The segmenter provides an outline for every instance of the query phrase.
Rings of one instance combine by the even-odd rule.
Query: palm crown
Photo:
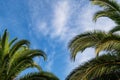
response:
[[[14,42],[18,39],[17,38],[13,39],[14,40],[9,41],[9,35],[7,31],[6,29],[4,33],[0,38],[0,80],[11,80],[16,79],[18,80],[18,78],[17,78],[21,72],[28,68],[37,68],[39,71],[39,73],[31,73],[31,75],[29,74],[19,78],[21,80],[36,80],[34,79],[41,80],[42,77],[43,80],[46,79],[44,80],[49,80],[53,79],[54,80],[58,80],[58,78],[51,73],[46,72],[42,71],[41,67],[37,64],[34,62],[33,58],[37,56],[40,56],[44,58],[45,61],[46,59],[46,54],[41,50],[35,49],[31,49],[29,48],[30,42],[26,40],[20,40],[16,42]],[[29,78],[27,79],[26,78],[26,77]],[[26,76],[30,76],[28,77]]]

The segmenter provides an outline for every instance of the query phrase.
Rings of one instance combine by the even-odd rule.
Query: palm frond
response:
[[[9,53],[9,44],[8,40],[9,42],[8,38],[9,40],[9,35],[7,31],[7,29],[6,29],[2,37],[1,46],[2,44],[3,53],[4,53],[2,57],[2,60],[6,55],[7,54]]]
[[[110,51],[120,51],[119,46],[120,48],[120,35],[115,34],[111,34],[107,33],[110,35],[108,36],[102,40],[101,39],[101,43],[100,41],[96,48],[96,52],[97,54],[101,51],[105,51],[103,50]]]
[[[92,47],[96,47],[98,43],[104,39],[105,37],[110,36],[108,34],[103,31],[94,31],[92,32],[86,32],[77,36],[74,38],[72,38],[74,39],[70,41],[69,46],[71,54],[71,58],[74,59],[75,59],[77,53],[80,51],[82,52],[83,51],[87,48]]]
[[[21,40],[17,42],[11,47],[9,54],[11,56],[18,50],[19,50],[20,47],[21,49],[21,46],[25,45],[29,47],[30,42],[26,40]]]
[[[115,32],[120,31],[120,26],[118,26],[120,25],[116,26],[108,32],[113,33]]]
[[[55,75],[49,72],[38,72],[34,73],[31,73],[24,76],[19,79],[21,80],[59,80]]]
[[[13,46],[12,45],[17,39],[18,38],[14,38],[14,39],[10,41],[9,46]]]
[[[120,78],[120,70],[119,69],[116,71],[111,71],[110,73],[101,75],[100,77],[97,77],[91,80],[119,80]]]
[[[104,9],[108,8],[114,10],[114,11],[118,11],[120,14],[120,7],[118,3],[117,4],[116,0],[89,0],[92,1],[93,4],[95,5],[99,5],[99,6],[104,8]]]
[[[13,66],[15,67],[10,69],[13,69],[9,71],[7,75],[8,75],[7,78],[8,79],[12,77],[10,76],[14,76],[15,79],[20,73],[29,68],[36,68],[40,71],[42,71],[41,67],[37,64],[35,64],[33,60],[28,59],[27,61],[27,59],[18,64],[15,65],[17,66]]]
[[[120,24],[120,5],[116,2],[118,1],[112,0],[91,0],[93,4],[100,6],[104,9],[100,11],[98,11],[96,12],[93,18],[93,19],[95,22],[98,18],[103,17],[107,17],[112,20],[119,26]],[[115,33],[115,31],[116,29],[113,29]],[[117,31],[118,31],[119,30],[117,30]]]
[[[120,59],[119,61],[120,57],[117,55],[113,55],[109,53],[110,54],[100,56],[96,58],[91,59],[90,61],[86,62],[85,63],[81,65],[70,73],[70,75],[65,79],[68,80],[91,80],[97,77],[101,77],[102,75],[111,73],[111,71],[115,71],[119,69],[120,65]]]
[[[46,59],[46,55],[43,51],[39,50],[26,50],[28,51],[23,51],[20,53],[16,54],[10,59],[9,64],[10,62],[8,69],[11,70],[9,69],[13,70],[11,68],[15,67],[16,65],[14,64],[18,64],[24,61],[30,59],[31,61],[34,57],[38,56],[42,56],[44,59],[45,61]],[[22,66],[22,65],[21,64],[21,66]],[[38,67],[38,69],[39,69],[39,68]]]

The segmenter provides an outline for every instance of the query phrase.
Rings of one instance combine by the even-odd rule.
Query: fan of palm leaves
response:
[[[119,71],[120,67],[120,53],[113,53],[115,54],[111,53],[107,53],[109,54],[105,54],[96,58],[91,59],[91,60],[86,62],[83,64],[79,66],[70,73],[70,75],[65,79],[68,80],[116,80],[120,79],[120,74],[119,76],[120,72],[120,69]]]
[[[42,76],[44,76],[45,80],[47,79],[45,78],[51,78],[51,80],[53,76],[53,80],[57,80],[59,79],[55,79],[54,76],[55,75],[50,75],[50,73],[44,72],[43,73],[41,72],[42,70],[40,66],[34,62],[33,58],[37,56],[40,56],[44,58],[45,61],[46,59],[46,54],[41,50],[35,49],[31,49],[29,48],[30,42],[26,40],[21,40],[17,41],[17,38],[14,39],[10,41],[9,38],[9,33],[7,31],[6,29],[4,33],[0,38],[0,80],[12,80],[16,79],[17,75],[18,77],[20,73],[26,69],[31,68],[37,68],[39,71],[39,77]],[[34,80],[36,79],[32,79],[30,80]],[[31,77],[33,76],[31,75],[30,75]],[[28,80],[30,79],[25,79]],[[34,74],[36,74],[35,72]],[[48,73],[48,77],[47,75]],[[39,80],[41,80],[40,78]]]

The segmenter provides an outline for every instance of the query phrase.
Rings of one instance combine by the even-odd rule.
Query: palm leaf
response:
[[[87,62],[81,65],[70,73],[66,79],[67,80],[91,80],[97,77],[101,77],[103,75],[112,73],[110,72],[113,71],[117,71],[119,69],[120,65],[120,57],[117,55],[113,55],[109,53],[110,54],[100,56],[96,58],[94,58]]]
[[[2,44],[3,53],[4,53],[2,57],[2,60],[9,52],[9,45],[8,41],[9,37],[7,30],[8,29],[6,29],[2,37],[1,46]]]
[[[11,56],[18,50],[19,50],[20,47],[21,49],[21,46],[25,45],[29,47],[30,42],[26,40],[21,40],[17,42],[11,47],[9,55]]]
[[[106,9],[106,8],[109,9],[107,8],[114,10],[114,11],[118,11],[120,14],[120,7],[118,3],[117,4],[116,0],[89,0],[92,1],[93,4],[96,5],[100,5],[98,6],[102,7]]]
[[[108,34],[103,31],[95,31],[93,32],[86,32],[77,36],[70,41],[69,46],[71,54],[71,58],[74,59],[75,59],[77,53],[80,51],[82,52],[83,51],[87,48],[92,47],[96,47],[97,45],[98,44],[105,38],[110,35]]]
[[[120,31],[120,26],[118,26],[120,25],[116,26],[108,32],[113,33],[115,32]]]
[[[19,79],[21,80],[59,80],[56,76],[51,73],[47,72],[37,72],[35,73],[31,73],[24,76]]]

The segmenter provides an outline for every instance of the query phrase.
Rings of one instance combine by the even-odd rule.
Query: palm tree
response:
[[[105,54],[100,56],[96,58],[91,59],[91,60],[86,62],[75,69],[70,73],[71,74],[67,76],[66,80],[119,80],[120,78],[120,74],[119,76],[120,72],[120,53],[107,53],[109,54]]]
[[[35,49],[37,50],[31,49],[29,47],[30,42],[26,40],[20,40],[16,42],[14,42],[18,39],[16,38],[10,41],[9,39],[9,35],[6,29],[4,33],[0,38],[0,80],[12,80],[16,79],[19,74],[23,71],[28,68],[36,68],[40,71],[40,75],[42,70],[40,66],[34,62],[33,58],[37,56],[40,56],[44,58],[45,61],[46,59],[46,54],[41,50]]]
[[[116,0],[90,0],[93,4],[99,6],[103,8],[103,10],[101,10],[95,13],[93,20],[96,21],[98,18],[103,17],[107,17],[112,20],[116,23],[116,26],[112,29],[109,31],[113,33],[113,32],[120,31],[120,4],[118,4]]]

